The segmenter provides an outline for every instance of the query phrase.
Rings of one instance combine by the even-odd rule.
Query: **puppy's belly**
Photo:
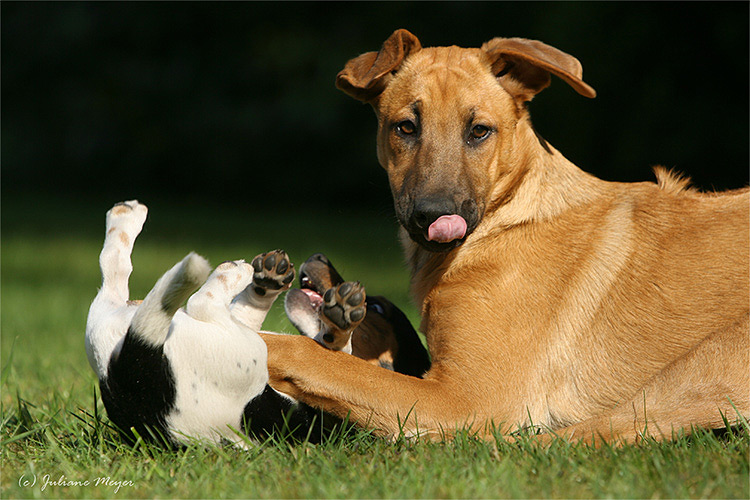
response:
[[[174,317],[172,333],[165,344],[165,354],[169,359],[176,381],[176,398],[174,407],[167,418],[169,426],[173,433],[183,433],[193,437],[216,439],[220,437],[236,439],[236,435],[228,426],[240,431],[243,411],[248,402],[263,392],[268,381],[266,345],[258,335],[242,327],[233,328],[229,325],[219,326],[195,320],[182,312]]]

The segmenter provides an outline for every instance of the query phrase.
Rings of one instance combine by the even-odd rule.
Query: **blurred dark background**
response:
[[[424,45],[476,46],[495,36],[517,36],[540,39],[577,57],[584,66],[584,79],[600,93],[594,101],[582,98],[558,79],[530,105],[539,133],[583,169],[609,180],[652,180],[651,166],[660,163],[686,173],[703,189],[737,188],[748,184],[748,2],[630,3],[605,2],[277,3],[127,3],[3,2],[2,13],[2,195],[16,198],[51,197],[98,199],[106,205],[123,198],[200,199],[253,210],[266,201],[324,208],[352,202],[381,209],[391,204],[386,178],[375,157],[375,120],[371,110],[334,89],[334,77],[350,57],[376,49],[395,28],[404,27],[416,34]]]

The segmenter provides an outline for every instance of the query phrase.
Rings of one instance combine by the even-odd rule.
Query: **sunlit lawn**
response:
[[[426,497],[621,497],[667,498],[674,497],[748,497],[748,428],[720,437],[705,432],[667,444],[646,443],[635,447],[595,449],[559,442],[547,449],[529,440],[513,444],[479,441],[465,436],[452,443],[388,442],[360,432],[319,445],[267,443],[248,451],[223,448],[192,448],[174,453],[146,447],[126,448],[107,426],[101,403],[95,403],[96,380],[86,360],[83,341],[86,312],[100,282],[97,260],[104,229],[104,212],[112,205],[78,200],[10,200],[2,200],[2,431],[2,497],[116,497],[123,498],[214,497],[366,497],[389,498]],[[416,322],[416,311],[407,296],[408,278],[396,239],[396,225],[388,211],[362,213],[285,208],[282,212],[222,209],[144,199],[152,211],[135,248],[131,293],[141,298],[161,273],[192,249],[204,255],[215,265],[227,259],[250,258],[263,251],[283,247],[297,264],[314,252],[325,251],[346,278],[362,280],[369,291],[389,296]],[[268,330],[293,331],[278,303],[265,323]]]

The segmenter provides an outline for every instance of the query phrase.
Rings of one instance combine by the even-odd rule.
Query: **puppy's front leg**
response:
[[[366,315],[365,300],[366,296],[364,287],[358,282],[344,282],[326,291],[323,298],[324,304],[320,312],[321,330],[314,339],[329,349],[342,351],[348,354],[352,352],[351,338],[354,330],[362,321]]]
[[[264,253],[255,257],[251,263],[254,271],[252,282],[240,293],[233,299],[230,309],[233,317],[254,331],[260,330],[262,324],[274,301],[280,293],[289,289],[295,277],[294,266],[284,251],[280,250]]]

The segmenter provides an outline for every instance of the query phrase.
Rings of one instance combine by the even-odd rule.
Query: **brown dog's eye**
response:
[[[412,122],[408,120],[405,120],[398,123],[396,127],[397,131],[403,135],[413,135],[416,131],[416,125]]]
[[[475,125],[471,130],[470,134],[472,139],[478,140],[483,139],[489,135],[490,131],[489,127],[481,125]]]

